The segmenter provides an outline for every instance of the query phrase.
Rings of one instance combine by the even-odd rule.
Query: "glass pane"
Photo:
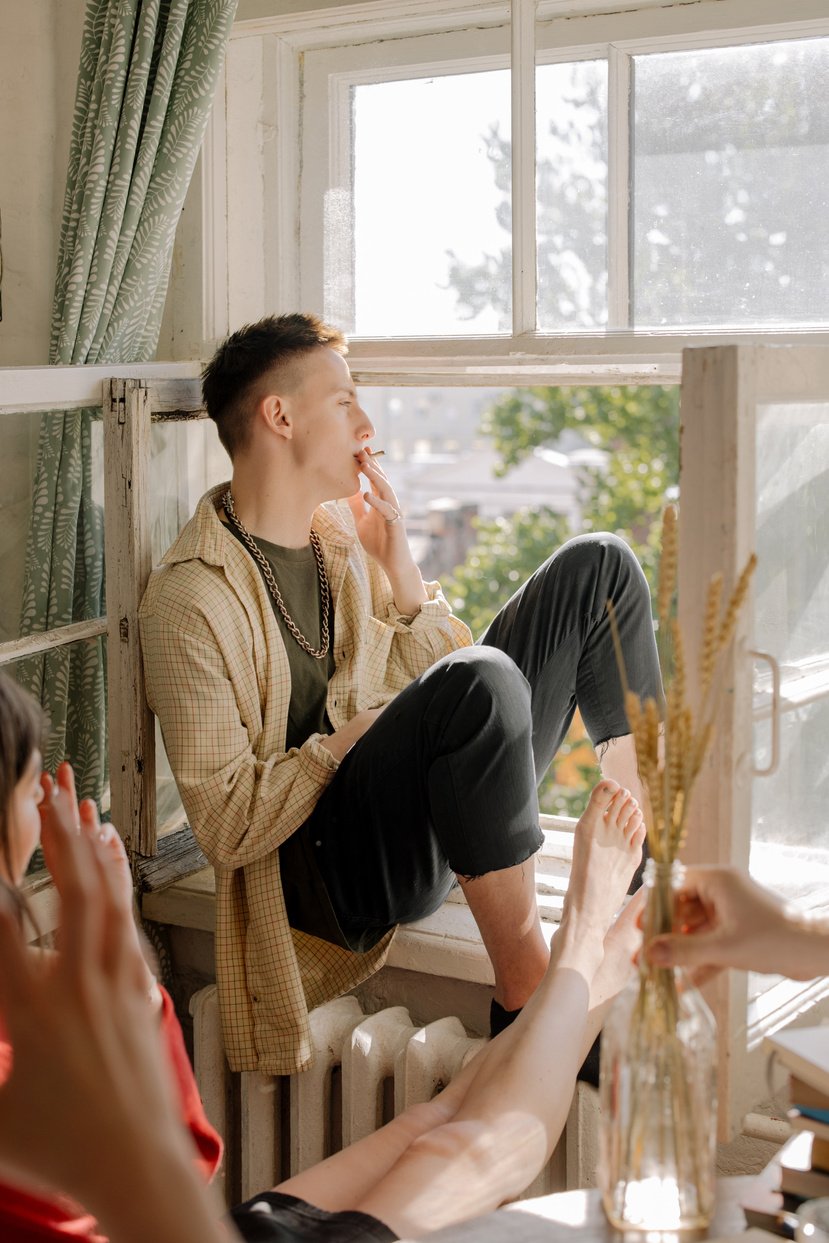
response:
[[[0,643],[74,621],[103,615],[102,571],[103,567],[103,447],[101,413],[99,408],[84,410],[28,412],[0,416],[0,454],[3,503],[0,525]],[[83,587],[75,594],[70,581],[63,591],[49,588],[51,559],[57,548],[68,551],[76,565],[84,564]],[[37,476],[39,557],[28,575],[26,566]],[[57,494],[69,498],[69,512],[78,513],[79,496],[86,499],[80,510],[81,528],[56,517],[54,499]]]
[[[757,413],[756,491],[757,495],[757,554],[755,644],[771,652],[783,667],[784,681],[801,673],[812,661],[826,659],[829,649],[829,562],[826,537],[829,530],[829,404],[815,404],[759,406]]]
[[[826,532],[829,527],[829,404],[761,405],[757,411],[756,483],[758,560],[754,636],[755,647],[774,656],[781,668],[780,758],[776,773],[754,779],[750,869],[758,880],[810,908],[829,905],[829,850],[826,845],[826,808],[829,795],[829,757],[825,743],[829,733],[829,564],[826,554]],[[765,662],[757,661],[755,675],[755,763],[763,768],[771,761],[771,681]],[[769,978],[755,977],[751,984],[754,997],[772,987]]]
[[[678,390],[657,387],[533,388],[510,390],[458,388],[364,388],[359,395],[376,428],[375,446],[386,450],[384,463],[405,513],[413,554],[427,579],[439,579],[454,608],[478,637],[508,598],[565,539],[584,531],[613,530],[630,540],[650,576],[655,571],[657,524],[667,495],[675,496],[678,476]],[[593,749],[578,719],[539,792],[542,812],[578,816],[598,773]]]
[[[829,39],[823,38],[640,56],[634,58],[633,225],[633,304],[635,325],[744,325],[829,322],[829,255],[825,227],[829,198]]]
[[[354,331],[362,336],[423,335],[508,332],[511,324],[511,236],[510,81],[507,69],[359,85],[353,88],[354,128]],[[353,256],[343,253],[328,257],[326,286],[338,287]]]
[[[574,63],[539,65],[536,70],[537,212],[537,326],[544,331],[604,326],[607,318],[607,61],[599,60]]]
[[[151,441],[151,465],[150,522],[153,563],[157,564],[191,516],[201,496],[210,488],[230,478],[231,469],[228,457],[218,440],[215,425],[208,419],[190,420],[181,419],[158,422],[153,425]],[[160,729],[156,721],[156,808],[159,833],[175,827],[184,819],[184,813],[163,743]]]
[[[192,515],[201,496],[210,488],[229,479],[231,474],[230,462],[218,439],[215,425],[208,419],[177,419],[153,423],[151,437],[151,460],[150,523],[153,564],[159,561]]]
[[[106,717],[106,641],[104,636],[69,644],[45,653],[1,664],[0,673],[13,679],[42,706],[45,718],[42,750],[44,770],[53,774],[61,762],[68,759],[73,765],[79,797],[92,797],[106,816],[110,803]],[[44,865],[38,852],[32,862],[31,872]]]

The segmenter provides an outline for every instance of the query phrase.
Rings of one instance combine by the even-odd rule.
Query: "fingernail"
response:
[[[663,944],[652,944],[649,948],[648,955],[652,963],[659,965],[669,965],[671,957],[669,947]]]

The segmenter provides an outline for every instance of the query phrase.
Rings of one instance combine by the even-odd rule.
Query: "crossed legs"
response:
[[[280,1190],[332,1211],[358,1209],[377,1217],[401,1235],[417,1235],[487,1212],[522,1191],[550,1156],[566,1120],[578,1068],[600,1025],[605,1004],[625,979],[636,939],[633,912],[629,907],[608,932],[640,857],[644,830],[638,804],[614,782],[604,779],[596,788],[576,833],[571,881],[546,971],[536,991],[514,1024],[492,1041],[435,1100],[408,1110],[382,1130],[280,1186]]]

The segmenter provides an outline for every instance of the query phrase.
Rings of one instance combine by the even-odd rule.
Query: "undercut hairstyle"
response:
[[[6,674],[0,674],[0,848],[7,876],[12,877],[12,859],[10,813],[11,802],[16,787],[22,778],[34,752],[42,746],[45,720],[42,710],[33,698]],[[26,909],[22,898],[12,886],[7,888],[21,917]]]
[[[298,359],[321,347],[328,347],[343,355],[348,352],[344,335],[312,313],[293,313],[268,317],[239,329],[223,342],[202,372],[202,394],[207,413],[216,425],[220,441],[232,459],[237,452],[245,447],[249,439],[251,421],[261,390],[261,382],[269,373],[283,371],[275,379],[287,388],[296,382],[288,370]]]

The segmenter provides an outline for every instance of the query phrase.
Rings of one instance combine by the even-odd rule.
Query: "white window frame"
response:
[[[713,573],[724,572],[725,583],[733,583],[756,544],[755,412],[764,403],[825,403],[829,398],[829,349],[778,350],[740,345],[730,349],[689,351],[684,355],[681,413],[683,503],[679,545],[679,619],[685,636],[700,636],[704,627],[705,586]],[[774,772],[777,743],[772,741],[772,763],[762,774],[754,768],[753,722],[764,717],[772,720],[772,739],[784,714],[829,695],[829,680],[825,666],[806,687],[788,679],[759,707],[753,687],[754,604],[752,592],[738,619],[733,643],[721,670],[723,708],[718,717],[715,741],[700,773],[693,801],[693,823],[683,853],[684,863],[749,866],[752,828],[752,780]],[[719,1123],[721,1140],[731,1137],[744,1115],[768,1094],[763,1038],[793,1021],[816,1023],[829,1019],[829,979],[779,982],[749,1002],[749,979],[744,972],[724,972],[706,987],[717,1017],[720,1054]],[[697,656],[694,644],[688,644],[688,678],[693,685]]]
[[[365,4],[236,22],[231,37],[227,73],[232,75],[237,57],[243,61],[251,115],[266,129],[266,170],[279,170],[267,188],[268,209],[274,221],[272,236],[266,238],[264,218],[244,225],[243,237],[228,214],[228,180],[261,198],[263,173],[235,132],[230,146],[222,107],[216,107],[206,141],[204,168],[205,349],[259,308],[286,310],[311,303],[302,284],[299,181],[303,133],[302,100],[315,53],[335,50],[342,59],[341,83],[355,78],[348,62],[350,48],[395,47],[394,61],[400,62],[402,41],[426,34],[509,25],[513,75],[512,83],[513,221],[513,335],[382,339],[351,337],[350,359],[357,382],[378,384],[673,383],[680,379],[680,355],[684,347],[732,343],[828,344],[829,331],[819,328],[707,331],[631,329],[556,334],[535,332],[535,132],[534,73],[520,72],[521,66],[534,65],[537,20],[556,41],[555,51],[542,49],[539,60],[583,59],[601,52],[609,61],[609,130],[613,135],[609,173],[609,274],[611,323],[626,317],[628,280],[626,251],[628,164],[626,124],[630,101],[632,55],[828,35],[829,24],[824,0],[792,0],[781,22],[777,0],[701,0],[694,4],[639,0],[633,9],[617,0],[524,0],[456,1],[449,12],[442,0],[376,0]],[[336,124],[345,125],[344,110],[333,108]],[[343,150],[341,130],[331,150]]]

